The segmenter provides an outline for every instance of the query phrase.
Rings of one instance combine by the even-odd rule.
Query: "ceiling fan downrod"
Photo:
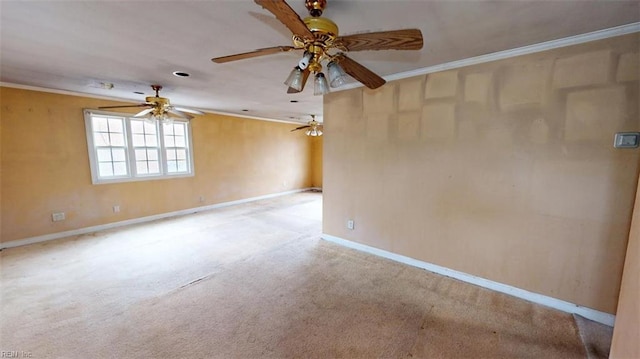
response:
[[[319,17],[322,15],[323,11],[326,6],[326,0],[305,0],[305,6],[309,12],[310,16],[315,17]]]
[[[160,85],[151,85],[151,87],[155,92],[155,96],[158,97],[159,97],[159,92],[163,87]]]

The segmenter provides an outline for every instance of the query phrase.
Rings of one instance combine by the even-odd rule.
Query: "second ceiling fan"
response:
[[[315,115],[311,115],[312,119],[312,120],[307,123],[306,125],[300,126],[290,131],[292,132],[300,130],[305,129],[305,133],[307,136],[311,136],[315,137],[318,136],[322,136],[323,132],[323,125],[315,120]]]
[[[175,118],[185,120],[190,120],[194,117],[190,114],[202,115],[205,113],[198,110],[181,107],[178,107],[171,105],[169,99],[164,97],[159,97],[159,91],[162,90],[162,86],[158,85],[151,85],[151,87],[155,92],[155,97],[153,96],[146,97],[145,102],[137,105],[127,105],[107,106],[99,107],[99,109],[135,108],[134,107],[145,108],[145,109],[132,116],[137,118],[142,117],[146,117],[151,119],[164,120],[168,120]]]
[[[326,5],[326,0],[306,0],[305,5],[310,15],[303,20],[298,15],[284,0],[253,0],[270,12],[292,32],[293,46],[281,46],[259,49],[254,51],[232,55],[213,58],[213,62],[222,63],[295,50],[303,50],[303,56],[284,83],[289,86],[288,93],[296,93],[302,91],[310,74],[314,73],[314,95],[322,95],[329,92],[329,86],[334,87],[341,86],[345,81],[346,73],[369,88],[376,89],[387,82],[381,77],[349,57],[344,53],[351,51],[376,50],[420,50],[423,46],[422,32],[418,29],[411,29],[366,33],[343,36],[339,36],[337,25],[329,19],[321,16]],[[328,81],[323,72],[322,62],[327,62]]]

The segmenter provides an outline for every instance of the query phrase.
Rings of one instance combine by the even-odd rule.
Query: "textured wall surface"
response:
[[[195,177],[110,184],[92,185],[88,158],[83,109],[117,104],[109,101],[0,87],[1,105],[0,113],[1,143],[1,241],[9,241],[169,212],[307,187],[311,186],[311,143],[306,136],[295,136],[290,133],[291,124],[252,120],[209,114],[192,119],[193,146]],[[51,212],[66,212],[66,221],[51,222]],[[113,213],[112,206],[120,205],[120,213]]]
[[[640,325],[640,208],[640,183],[636,197],[633,216],[623,274],[613,338],[611,347],[610,358],[614,359],[635,358],[640,358]]]
[[[640,130],[638,72],[640,35],[635,34],[396,81],[373,91],[362,88],[333,93],[325,97],[324,180],[324,232],[333,235],[606,312],[615,313],[638,176],[639,149],[613,149],[614,132]],[[355,219],[355,230],[346,229],[346,220]]]
[[[311,137],[312,147],[311,158],[312,174],[312,187],[322,188],[323,180],[323,137]]]

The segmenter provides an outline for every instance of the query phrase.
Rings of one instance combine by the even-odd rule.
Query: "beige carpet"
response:
[[[349,249],[321,240],[321,196],[315,193],[304,193],[197,214],[2,251],[0,350],[30,353],[33,358],[356,358],[587,358],[586,346],[599,353],[608,353],[609,336],[583,345],[573,316],[421,270]]]

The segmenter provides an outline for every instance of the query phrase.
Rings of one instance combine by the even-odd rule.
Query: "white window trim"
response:
[[[188,159],[189,173],[179,173],[171,174],[166,172],[164,137],[164,129],[162,125],[157,125],[159,146],[159,161],[161,169],[161,174],[137,174],[135,160],[134,151],[135,147],[131,145],[132,143],[131,125],[129,119],[133,118],[132,114],[90,109],[84,109],[85,128],[87,141],[87,147],[90,165],[92,184],[105,184],[144,181],[170,179],[189,177],[195,177],[194,158],[191,127],[189,121],[184,121],[186,133],[186,140],[188,148]],[[92,114],[106,116],[121,117],[125,119],[124,127],[126,146],[126,156],[128,175],[110,178],[100,178],[98,171],[98,165],[96,149],[94,142],[92,118]]]

